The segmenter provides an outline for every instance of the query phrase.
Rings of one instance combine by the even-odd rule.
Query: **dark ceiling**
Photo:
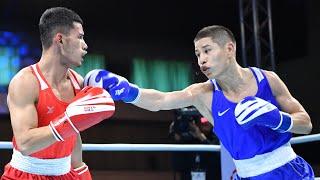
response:
[[[227,26],[236,34],[238,42],[240,39],[240,31],[238,5],[238,0],[205,0],[199,1],[191,0],[187,1],[149,0],[134,1],[126,0],[119,1],[111,0],[104,1],[92,0],[49,0],[45,1],[33,0],[24,1],[20,0],[2,0],[0,8],[0,28],[4,30],[19,31],[27,32],[34,35],[38,39],[38,29],[37,25],[42,12],[47,8],[55,6],[63,6],[68,7],[76,11],[83,18],[86,36],[89,46],[95,50],[102,51],[107,48],[111,51],[115,51],[116,47],[110,46],[121,46],[124,44],[141,44],[136,47],[146,47],[145,51],[151,51],[150,46],[167,51],[169,46],[176,46],[176,50],[187,51],[192,51],[193,45],[192,41],[194,36],[199,29],[205,26],[215,24],[219,24]],[[275,43],[277,55],[282,59],[287,59],[296,56],[302,55],[304,51],[297,51],[292,43],[288,43],[293,33],[307,33],[305,0],[272,0],[273,26]],[[296,41],[305,44],[305,38],[297,36]],[[286,52],[289,47],[289,52],[296,52],[293,55]],[[295,26],[298,22],[301,26]],[[105,45],[109,43],[113,45]]]
[[[145,39],[155,37],[164,38],[176,36],[178,38],[182,37],[186,34],[192,34],[202,26],[210,24],[222,24],[234,26],[238,21],[237,4],[233,1],[228,0],[208,1],[161,1],[157,0],[151,1],[114,1],[116,0],[100,1],[95,0],[89,1],[41,1],[35,0],[28,1],[12,0],[2,4],[1,14],[2,22],[7,26],[20,29],[22,25],[25,29],[34,29],[42,12],[48,7],[59,6],[65,6],[77,11],[84,20],[86,30],[92,31],[109,36],[117,36],[117,38],[130,38]]]

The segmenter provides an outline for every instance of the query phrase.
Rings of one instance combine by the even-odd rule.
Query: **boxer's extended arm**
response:
[[[165,110],[174,109],[193,105],[197,105],[198,98],[198,91],[200,94],[199,87],[201,85],[195,84],[190,86],[185,89],[180,91],[168,92],[162,92],[157,90],[151,89],[142,89],[135,85],[128,82],[128,80],[123,77],[110,72],[105,70],[97,69],[91,71],[85,76],[84,80],[84,84],[92,86],[102,87],[108,91],[114,100],[122,100],[126,102],[132,103],[139,107],[152,111]]]
[[[151,89],[142,89],[135,85],[128,82],[125,78],[105,70],[97,69],[91,71],[85,76],[84,81],[85,86],[91,85],[90,86],[104,87],[110,94],[114,100],[122,100],[126,102],[132,103],[138,107],[152,111],[167,110],[180,108],[190,106],[195,106],[203,116],[207,118],[213,126],[213,119],[211,113],[211,104],[212,94],[213,87],[210,81],[205,82],[201,83],[193,84],[183,90],[179,91],[169,92],[162,92],[157,90]]]
[[[196,99],[196,94],[194,90],[194,89],[196,85],[192,85],[180,91],[166,92],[162,92],[157,90],[151,89],[140,89],[141,93],[140,98],[133,104],[141,108],[146,109],[151,111],[168,110],[174,109],[195,105]]]
[[[281,110],[290,114],[293,122],[293,125],[290,131],[290,132],[300,134],[306,134],[310,133],[312,129],[312,125],[310,117],[303,107],[290,93],[288,89],[284,83],[274,72],[266,71],[265,71],[268,80],[272,90],[273,94],[275,97],[281,108]]]
[[[146,109],[151,111],[168,110],[186,107],[190,106],[194,106],[202,115],[208,119],[210,123],[214,126],[214,122],[211,113],[211,108],[210,110],[211,105],[212,93],[211,86],[210,82],[208,82],[193,84],[189,86],[183,90],[179,91],[167,92],[163,92],[152,89],[140,89],[141,93],[140,98],[133,104],[141,108]]]
[[[39,87],[35,78],[31,73],[25,70],[22,70],[14,77],[10,83],[8,91],[8,95],[7,100],[10,113],[11,121],[13,132],[19,151],[23,154],[28,155],[32,153],[42,149],[52,144],[56,141],[50,130],[48,126],[37,128],[38,123],[38,119],[35,104],[38,95]]]

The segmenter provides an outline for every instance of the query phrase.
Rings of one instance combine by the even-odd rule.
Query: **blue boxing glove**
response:
[[[90,86],[99,87],[103,88],[108,91],[112,98],[116,101],[121,100],[127,103],[136,103],[140,96],[140,91],[138,86],[134,84],[129,83],[127,79],[123,77],[110,72],[106,70],[98,69],[96,69],[91,71],[85,76],[84,81],[84,86]]]
[[[285,132],[289,131],[292,127],[293,123],[290,114],[280,111],[275,105],[260,98],[256,97],[248,96],[239,102],[236,106],[234,113],[237,121],[239,125],[246,129],[247,129],[255,125],[266,126],[270,128],[279,132]]]

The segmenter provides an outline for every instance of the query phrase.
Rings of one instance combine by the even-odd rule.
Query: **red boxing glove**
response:
[[[112,116],[115,110],[114,102],[109,93],[105,90],[101,88],[97,87],[92,87],[88,86],[83,89],[75,96],[74,100],[70,103],[66,109],[65,113],[62,114],[55,119],[50,122],[49,127],[57,141],[63,141],[70,136],[75,135],[84,130]]]
[[[89,170],[87,165],[84,163],[82,163],[84,164],[80,167],[73,169],[78,175],[79,179],[82,180],[92,180],[92,178]]]

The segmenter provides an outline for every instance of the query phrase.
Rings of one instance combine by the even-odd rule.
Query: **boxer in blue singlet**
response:
[[[236,62],[236,44],[234,36],[230,30],[222,26],[213,25],[203,28],[197,34],[194,41],[196,54],[199,67],[209,80],[205,82],[193,84],[181,91],[167,92],[162,92],[152,89],[143,89],[128,82],[125,78],[105,70],[94,69],[85,76],[85,84],[102,87],[109,91],[114,100],[121,100],[151,111],[166,110],[191,106],[195,106],[204,117],[208,119],[213,126],[215,132],[234,160],[239,179],[264,179],[268,180],[279,179],[314,179],[314,174],[310,165],[293,151],[289,142],[292,133],[299,134],[307,134],[311,132],[312,128],[310,117],[303,107],[290,93],[283,81],[273,72],[253,67],[243,68]]]

